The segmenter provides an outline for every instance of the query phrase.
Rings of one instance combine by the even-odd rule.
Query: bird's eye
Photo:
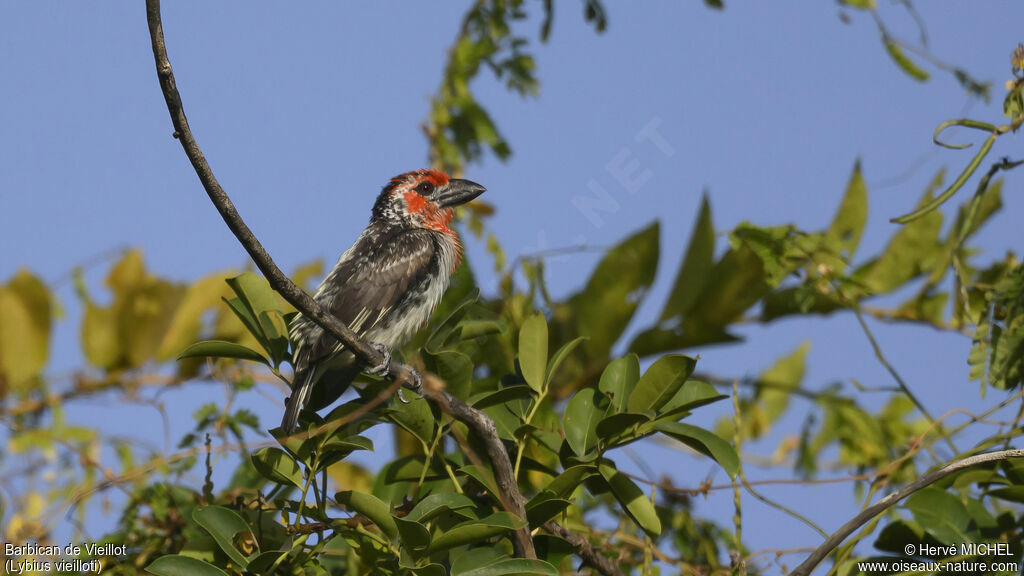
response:
[[[418,185],[416,189],[418,193],[425,196],[431,194],[434,190],[434,185],[429,182],[423,182]]]

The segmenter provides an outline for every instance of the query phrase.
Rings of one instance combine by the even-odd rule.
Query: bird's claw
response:
[[[420,399],[424,397],[422,385],[422,378],[418,371],[411,367],[410,372],[410,377],[411,383],[410,388],[417,393],[417,399]],[[401,387],[398,389],[397,394],[400,401],[406,405],[410,402],[404,398]]]
[[[365,370],[368,375],[379,376],[385,375],[389,371],[392,357],[390,351],[387,346],[379,343],[371,342],[370,345],[372,347],[383,356],[382,362],[376,366]]]
[[[387,346],[379,343],[371,342],[370,345],[383,356],[382,362],[376,366],[365,370],[367,374],[375,376],[383,376],[389,372],[392,358],[391,353]],[[423,398],[422,385],[422,377],[415,369],[411,369],[409,377],[411,381],[409,388],[417,393],[417,398]],[[400,401],[406,405],[410,402],[404,398],[401,387],[396,393]]]

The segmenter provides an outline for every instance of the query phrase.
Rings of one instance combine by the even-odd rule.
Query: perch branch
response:
[[[292,282],[277,266],[238,213],[230,199],[218,182],[190,130],[167,53],[162,27],[159,0],[146,0],[147,17],[158,78],[175,131],[174,136],[178,139],[209,197],[229,228],[243,246],[275,291],[302,313],[338,340],[359,359],[369,365],[379,365],[384,359],[382,354],[362,340],[343,323],[320,307],[310,296]],[[507,511],[526,519],[524,498],[517,487],[507,452],[501,442],[493,422],[481,412],[443,391],[439,391],[438,396],[446,400],[454,416],[478,433],[487,446],[495,469],[495,476],[503,493],[501,501],[511,508]],[[537,558],[528,528],[517,531],[513,541],[517,557]],[[388,377],[406,387],[413,386],[412,367],[394,361],[389,368]]]

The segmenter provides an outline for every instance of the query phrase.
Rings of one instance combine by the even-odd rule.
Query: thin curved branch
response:
[[[162,27],[159,0],[146,0],[147,17],[158,78],[175,129],[174,137],[178,139],[208,195],[229,228],[243,246],[275,291],[299,311],[337,339],[360,360],[369,365],[377,365],[383,361],[382,354],[362,340],[343,323],[322,308],[280,270],[238,213],[230,199],[218,182],[191,132],[168,57]],[[513,514],[526,519],[525,500],[519,491],[511,470],[511,463],[493,423],[486,415],[444,391],[438,391],[435,397],[443,398],[450,408],[450,413],[477,433],[487,446],[499,485],[506,493],[500,498]],[[537,558],[528,527],[516,532],[514,543],[517,557]],[[388,377],[406,387],[413,386],[412,370],[410,366],[394,362],[389,366]]]
[[[217,180],[190,129],[166,50],[161,21],[159,0],[146,0],[147,16],[158,77],[175,131],[173,136],[178,139],[209,197],[231,231],[236,237],[275,290],[287,301],[340,341],[361,360],[370,365],[376,365],[383,361],[382,354],[361,340],[348,327],[318,306],[310,296],[292,282],[277,266],[238,213],[232,202]],[[412,369],[405,365],[393,363],[389,372],[390,377],[411,385],[410,373]]]
[[[910,495],[960,470],[985,463],[1018,458],[1024,458],[1024,450],[1006,450],[968,457],[954,462],[921,478],[901,489],[885,497],[862,511],[835,532],[810,555],[807,559],[791,572],[789,576],[809,576],[819,563],[852,533],[891,506]]]

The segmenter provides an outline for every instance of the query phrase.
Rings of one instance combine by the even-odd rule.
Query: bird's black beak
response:
[[[442,207],[452,207],[464,204],[474,199],[486,191],[486,188],[472,181],[461,179],[451,179],[446,187],[441,189],[435,198],[436,203]]]

